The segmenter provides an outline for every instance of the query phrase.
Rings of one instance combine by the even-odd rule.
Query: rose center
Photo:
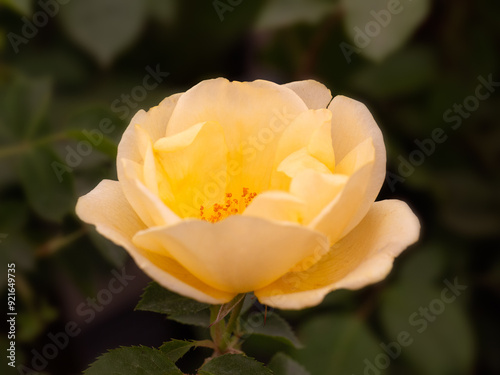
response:
[[[224,219],[231,215],[240,213],[240,215],[258,194],[254,192],[249,192],[249,188],[244,188],[241,194],[239,197],[231,193],[226,193],[224,202],[222,204],[218,203],[213,204],[212,206],[206,207],[202,205],[200,207],[200,219],[213,223],[214,223]]]

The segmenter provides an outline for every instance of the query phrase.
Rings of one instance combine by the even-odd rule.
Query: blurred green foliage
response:
[[[500,96],[494,86],[487,99],[474,101],[481,77],[499,82],[500,4],[494,0],[418,1],[392,1],[264,0],[177,1],[173,0],[0,0],[0,287],[6,296],[6,263],[17,263],[17,363],[29,365],[35,349],[48,342],[47,334],[70,321],[79,302],[97,294],[99,282],[128,261],[126,253],[81,223],[74,213],[76,199],[105,178],[116,178],[115,165],[116,146],[131,116],[140,108],[148,109],[169,95],[186,89],[203,79],[220,76],[238,80],[267,79],[282,83],[298,79],[316,78],[337,94],[348,95],[368,104],[383,131],[388,151],[388,171],[398,178],[386,182],[379,198],[398,198],[408,202],[422,220],[422,240],[396,260],[394,272],[382,283],[354,292],[340,291],[330,294],[318,308],[282,313],[295,326],[305,349],[293,349],[270,338],[250,338],[244,350],[280,373],[303,373],[305,367],[311,374],[404,374],[425,375],[500,374],[499,344],[500,288],[500,129],[498,120]],[[63,351],[65,356],[49,361],[43,373],[49,374],[79,373],[103,350],[84,343],[103,340],[99,332],[87,330]],[[140,95],[147,67],[171,74],[145,96]],[[415,150],[440,127],[447,138],[417,160]],[[441,303],[444,288],[456,279],[467,287],[452,303]],[[401,332],[408,332],[412,342],[391,357],[382,347],[397,342]],[[98,143],[89,136],[105,119],[111,126]],[[131,304],[115,307],[106,323],[137,303],[137,294],[130,293]],[[200,331],[174,326],[180,337],[202,335]],[[131,332],[125,344],[147,344]],[[0,348],[7,348],[7,334],[1,334]],[[117,104],[127,103],[128,113],[117,111]],[[432,315],[424,316],[420,309],[429,308]],[[400,173],[403,163],[412,173]],[[125,328],[116,327],[116,336]]]

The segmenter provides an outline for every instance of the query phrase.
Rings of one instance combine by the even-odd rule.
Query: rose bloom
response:
[[[233,82],[220,78],[201,82],[184,93],[172,95],[147,112],[140,110],[131,121],[119,144],[117,160],[118,181],[104,180],[92,191],[79,199],[76,210],[82,220],[96,226],[97,231],[128,251],[140,268],[161,285],[182,295],[211,304],[224,304],[240,293],[254,292],[260,302],[277,308],[298,309],[316,305],[331,291],[339,288],[356,289],[383,279],[390,271],[394,258],[419,238],[419,221],[404,202],[396,200],[374,202],[385,178],[386,158],[382,133],[364,104],[343,96],[332,97],[330,91],[320,83],[310,80],[280,85],[267,81]]]

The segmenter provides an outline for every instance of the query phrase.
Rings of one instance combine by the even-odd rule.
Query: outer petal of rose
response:
[[[121,160],[122,179],[120,183],[123,190],[129,203],[144,223],[148,226],[154,226],[173,225],[181,220],[161,199],[145,186],[143,174],[143,166],[133,161],[126,159]]]
[[[181,94],[175,94],[165,99],[157,106],[152,108],[147,112],[140,110],[133,118],[124,133],[118,147],[117,164],[118,179],[122,184],[122,189],[129,202],[139,214],[141,218],[148,226],[157,225],[173,224],[181,219],[167,207],[158,196],[158,186],[153,184],[154,180],[160,181],[155,174],[156,163],[152,154],[152,143],[164,135],[168,120]],[[123,159],[129,160],[128,164],[130,168],[125,172]]]
[[[300,113],[307,110],[306,105],[293,91],[279,85],[266,81],[242,82],[230,82],[224,78],[204,81],[187,91],[179,100],[167,128],[167,135],[172,135],[180,132],[200,122],[211,121],[218,122],[223,127],[229,154],[228,162],[236,161],[241,167],[240,173],[231,180],[227,191],[240,191],[243,186],[251,191],[259,193],[267,189],[273,166],[269,161],[273,160],[277,145],[282,132],[295,117]]]
[[[372,174],[374,159],[373,145],[370,138],[360,144],[345,157],[346,163],[341,162],[336,168],[336,172],[349,176],[343,188],[332,201],[326,202],[322,211],[310,222],[308,226],[327,235],[332,243],[334,243],[341,238],[349,231],[345,229],[351,227],[364,201],[364,196]],[[314,194],[314,190],[311,190],[310,194]]]
[[[320,83],[314,80],[305,80],[301,81],[296,81],[282,85],[294,91],[305,103],[309,109],[315,109],[326,108],[331,101],[332,97],[330,90]]]
[[[138,143],[138,138],[136,128],[138,125],[148,135],[153,143],[158,139],[164,136],[169,119],[178,101],[182,94],[175,94],[165,99],[157,106],[152,108],[148,111],[141,110],[133,117],[123,135],[119,144],[118,149],[117,161],[124,158],[138,162],[142,162],[142,156],[145,150],[141,150],[139,146],[143,146],[143,143]]]
[[[325,237],[319,233],[298,225],[277,223],[259,218],[244,216],[231,216],[224,220],[213,224],[198,220],[185,221],[173,227],[151,228],[138,233],[133,239],[136,246],[158,252],[157,248],[166,248],[173,257],[190,272],[205,283],[217,289],[232,293],[248,292],[261,288],[278,279],[304,258],[316,251],[318,243],[326,244]]]
[[[217,304],[228,302],[235,295],[212,288],[196,278],[180,265],[172,259],[155,254],[147,253],[136,248],[131,241],[134,234],[147,228],[130,206],[123,193],[119,182],[107,180],[103,180],[94,190],[79,199],[76,208],[77,214],[83,221],[96,226],[97,231],[117,244],[124,247],[143,271],[163,286],[177,293],[206,303]]]
[[[352,99],[342,96],[335,96],[328,107],[332,113],[332,142],[337,162],[341,162],[344,157],[359,144],[369,138],[372,139],[375,152],[375,156],[373,166],[369,180],[367,182],[367,187],[361,202],[360,207],[350,224],[344,230],[343,235],[347,233],[358,224],[368,211],[371,205],[375,200],[379,192],[384,180],[386,171],[386,152],[382,134],[372,115],[365,105]]]
[[[336,289],[357,289],[384,279],[391,270],[394,258],[410,245],[418,240],[420,225],[418,220],[406,203],[396,200],[386,200],[375,203],[358,226],[338,243],[313,266],[302,272],[290,272],[272,284],[254,292],[260,302],[277,308],[288,309],[301,309],[319,304],[327,293]]]

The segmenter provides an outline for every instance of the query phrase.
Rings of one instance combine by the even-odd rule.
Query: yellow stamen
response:
[[[233,193],[226,193],[224,201],[222,205],[218,203],[213,204],[213,206],[207,209],[213,212],[210,215],[202,204],[200,207],[200,217],[201,219],[209,222],[214,223],[226,218],[231,215],[243,212],[257,195],[256,193],[249,193],[249,188],[244,188],[240,198],[233,198]]]

